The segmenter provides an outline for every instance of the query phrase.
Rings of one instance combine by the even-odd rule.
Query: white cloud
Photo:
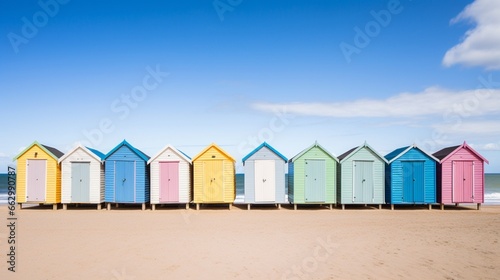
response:
[[[470,146],[474,149],[480,151],[499,151],[500,149],[500,141],[499,143],[495,143],[477,144],[472,144],[471,142]]]
[[[447,51],[443,59],[443,64],[448,67],[457,64],[462,64],[468,66],[482,66],[488,69],[500,69],[500,1],[496,0],[477,0],[466,7],[458,16],[451,20],[451,24],[461,21],[468,20],[474,22],[475,27],[467,31],[462,42],[456,45]]]
[[[477,116],[489,114],[500,114],[500,90],[496,89],[482,89],[454,92],[436,87],[431,87],[420,93],[403,93],[384,99],[362,99],[345,102],[321,103],[316,102],[312,103],[255,103],[251,105],[254,109],[269,112],[273,112],[285,110],[288,114],[292,114],[312,116],[323,116],[341,118],[366,117],[417,117],[448,114],[448,117],[461,117]]]
[[[446,124],[439,124],[433,126],[438,132],[451,135],[454,134],[463,134],[484,135],[482,134],[491,135],[500,135],[500,120],[495,121],[465,121],[459,122],[454,125]]]

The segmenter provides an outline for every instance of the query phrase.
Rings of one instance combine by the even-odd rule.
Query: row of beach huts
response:
[[[433,154],[428,153],[415,145],[399,148],[383,156],[366,143],[351,149],[336,157],[316,142],[289,160],[265,141],[243,158],[244,172],[244,197],[240,202],[247,205],[258,204],[293,204],[295,209],[302,204],[336,205],[344,206],[353,204],[382,206],[389,203],[394,210],[394,205],[409,204],[433,205],[439,204],[443,210],[445,204],[474,203],[479,208],[484,201],[484,164],[489,162],[465,142],[461,145],[445,148]],[[99,210],[104,203],[109,211],[112,205],[127,204],[142,204],[142,210],[149,203],[154,211],[156,205],[169,204],[185,204],[187,210],[192,202],[197,210],[204,204],[228,204],[230,209],[236,198],[235,175],[235,159],[216,144],[209,145],[193,159],[169,144],[151,158],[124,140],[106,154],[80,145],[65,154],[54,148],[35,142],[17,155],[17,187],[16,200],[22,209],[22,204],[52,204],[55,210],[61,203],[66,210],[69,204],[95,204]]]

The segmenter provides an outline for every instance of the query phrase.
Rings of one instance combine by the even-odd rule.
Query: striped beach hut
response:
[[[155,210],[155,205],[160,204],[185,204],[187,209],[189,208],[189,204],[191,201],[191,182],[192,170],[191,159],[186,155],[171,145],[167,145],[148,161],[150,167],[151,189],[151,193],[150,202],[152,206],[152,210]]]
[[[432,204],[436,203],[436,166],[439,160],[432,155],[427,153],[415,145],[396,149],[385,156],[388,162],[386,166],[386,203],[391,204],[391,209],[394,209],[394,204],[428,204],[430,209],[432,209]]]
[[[109,152],[105,157],[105,201],[107,204],[107,209],[111,210],[111,203],[140,204],[142,204],[142,209],[145,210],[146,203],[150,201],[149,171],[147,167],[148,156],[141,151],[134,147],[124,140]]]
[[[104,164],[102,160],[104,159],[104,154],[94,149],[80,145],[65,154],[58,160],[61,167],[61,191],[62,195],[61,200],[65,211],[68,204],[96,204],[99,211],[104,200]]]
[[[336,174],[338,159],[316,142],[313,145],[305,149],[288,161],[288,174],[289,178],[288,195],[289,202],[294,205],[296,211],[298,204],[329,204],[332,210],[332,204],[336,203]]]
[[[341,204],[344,210],[346,204],[378,204],[379,210],[385,202],[385,165],[387,162],[385,158],[369,145],[366,142],[362,145],[351,149],[339,156],[338,182],[339,186],[337,189],[338,194],[337,202]]]
[[[213,142],[192,159],[193,167],[193,177],[194,199],[194,203],[196,203],[196,209],[199,210],[200,203],[229,204],[229,209],[231,209],[231,204],[234,202],[236,190],[235,183],[235,162],[234,158],[214,143]]]
[[[437,169],[437,195],[438,201],[441,205],[442,210],[445,204],[454,204],[458,206],[461,203],[476,203],[478,211],[481,204],[484,203],[484,163],[490,163],[482,156],[465,142],[461,145],[455,146],[445,148],[433,154],[440,162]]]
[[[288,160],[280,153],[267,143],[265,142],[252,151],[242,159],[244,167],[244,202],[247,203],[249,210],[251,204],[277,204],[279,209],[281,204],[286,202],[285,183],[286,172],[285,167]]]
[[[13,159],[17,161],[17,177],[16,200],[22,209],[22,203],[52,204],[55,211],[57,208],[57,204],[61,202],[61,170],[57,160],[64,154],[56,148],[41,144],[36,141],[26,148]]]

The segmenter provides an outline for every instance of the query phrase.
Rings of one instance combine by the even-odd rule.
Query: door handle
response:
[[[124,178],[123,177],[122,182],[125,182],[126,180],[126,178]]]

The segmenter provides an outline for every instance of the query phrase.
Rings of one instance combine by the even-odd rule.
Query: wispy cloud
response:
[[[461,108],[466,111],[467,116],[477,116],[489,114],[500,114],[500,90],[496,89],[482,89],[462,91],[455,92],[437,87],[431,87],[420,93],[403,93],[384,99],[362,99],[344,102],[320,103],[316,102],[272,103],[260,102],[251,105],[254,109],[267,112],[275,112],[277,109],[285,107],[288,113],[293,114],[309,116],[323,116],[339,118],[371,117],[420,117],[436,115],[442,115],[451,110],[459,112]]]
[[[469,20],[475,23],[475,27],[469,30],[465,33],[463,41],[453,47],[447,51],[443,59],[444,66],[451,66],[455,64],[462,64],[468,66],[482,66],[488,69],[500,69],[500,1],[496,0],[477,0],[466,7],[458,16],[451,20],[451,24],[465,20]]]
[[[489,135],[500,135],[500,120],[495,121],[464,121],[456,125],[442,124],[435,125],[433,126],[438,132],[450,135],[455,134],[471,134],[480,135],[484,134]]]

